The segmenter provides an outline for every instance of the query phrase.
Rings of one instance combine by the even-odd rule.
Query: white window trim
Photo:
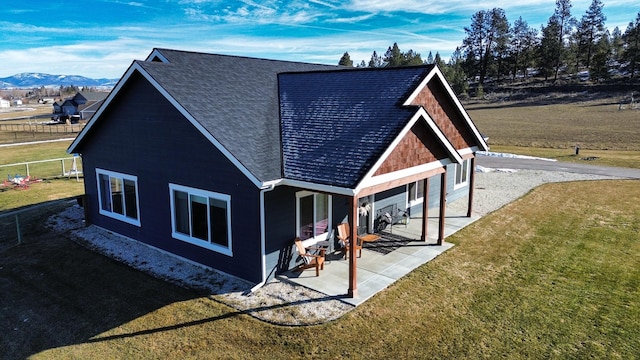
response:
[[[140,227],[141,226],[140,217],[140,209],[139,192],[137,176],[130,175],[107,170],[98,168],[96,168],[96,177],[98,196],[98,206],[100,214],[115,219]],[[124,180],[129,180],[135,182],[136,207],[137,215],[137,219],[132,218],[127,216],[110,211],[104,210],[102,204],[102,189],[100,181],[100,175],[106,175],[110,178],[118,178]],[[123,206],[127,206],[123,201]],[[112,197],[110,193],[108,197]]]
[[[406,192],[407,204],[411,207],[416,206],[423,203],[424,201],[424,188],[423,191],[423,196],[418,198],[417,195],[418,186],[418,182],[422,182],[424,180],[419,180],[415,182],[413,182],[415,185],[414,191],[416,192],[416,199],[414,200],[409,200],[411,199],[410,188],[411,183],[406,185]]]
[[[303,240],[303,246],[309,246],[313,245],[319,241],[323,241],[327,239],[332,228],[332,222],[331,224],[332,214],[332,196],[327,194],[328,198],[328,217],[327,232],[315,236],[308,239]],[[313,218],[315,222],[316,216],[315,196],[322,194],[318,193],[309,191],[300,191],[296,193],[296,236],[299,237],[300,235],[300,199],[307,196],[314,195],[314,211]]]
[[[470,159],[465,159],[467,160],[463,160],[463,164],[456,164],[454,167],[454,190],[467,186],[469,184],[470,170]],[[458,183],[457,182],[458,175],[458,171],[463,170],[463,168],[466,172],[465,181]],[[466,169],[465,167],[466,164]]]
[[[169,183],[172,235],[173,238],[213,251],[229,256],[233,256],[232,245],[231,211],[231,196],[226,194],[203,190],[175,184]],[[227,247],[214,243],[212,243],[210,239],[207,241],[190,236],[176,231],[175,212],[175,206],[174,191],[184,192],[188,194],[189,198],[193,195],[204,197],[208,199],[211,198],[226,202],[227,238]],[[189,210],[191,213],[191,208],[189,205]],[[210,230],[210,224],[208,224],[209,228]]]

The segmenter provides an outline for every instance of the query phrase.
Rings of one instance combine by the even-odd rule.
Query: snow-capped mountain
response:
[[[76,75],[55,75],[40,73],[21,73],[8,77],[0,78],[0,88],[19,88],[50,87],[69,86],[74,85],[80,87],[86,86],[97,87],[113,87],[117,83],[118,79],[93,79]]]

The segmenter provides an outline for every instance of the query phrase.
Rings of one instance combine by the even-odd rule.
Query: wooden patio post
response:
[[[423,216],[422,237],[422,241],[427,241],[428,239],[427,235],[428,223],[428,215],[429,183],[429,178],[425,178],[423,181],[423,201],[422,208]]]
[[[358,200],[356,196],[350,198],[349,203],[349,209],[348,220],[350,232],[349,239],[351,245],[349,248],[349,286],[347,296],[351,298],[358,297],[356,275],[357,271],[356,264],[356,256],[357,232],[357,224],[356,220],[358,215],[357,204],[358,206]]]
[[[444,233],[446,210],[445,212],[446,206],[447,182],[447,172],[445,167],[445,171],[441,175],[441,181],[440,202],[439,225],[439,232],[438,236],[437,245],[442,245],[444,241]]]
[[[474,157],[470,159],[470,170],[469,168],[470,174],[469,185],[468,206],[467,217],[471,217],[472,215],[473,196],[474,192],[475,182],[475,157]]]

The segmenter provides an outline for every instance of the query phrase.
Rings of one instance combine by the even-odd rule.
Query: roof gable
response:
[[[383,162],[373,175],[376,176],[417,166],[438,161],[447,160],[450,158],[450,154],[440,141],[437,136],[425,121],[418,121],[410,127],[410,131],[403,137],[400,140],[391,153],[385,158]]]
[[[405,105],[409,105],[422,106],[429,114],[451,142],[457,150],[463,150],[463,154],[469,152],[469,149],[478,150],[488,150],[488,146],[473,122],[439,69],[436,65],[429,74],[405,101]]]
[[[363,178],[412,117],[416,108],[402,106],[402,101],[422,79],[428,67],[410,67],[385,69],[293,74],[283,74],[279,75],[280,87],[280,113],[282,125],[283,176],[288,179],[352,188]]]

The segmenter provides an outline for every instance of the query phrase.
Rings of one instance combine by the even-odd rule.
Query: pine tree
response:
[[[377,51],[373,51],[371,58],[368,64],[368,67],[372,68],[383,67],[384,65],[382,58],[375,52]]]
[[[635,78],[636,72],[640,71],[640,13],[639,11],[634,22],[630,22],[623,36],[625,50],[621,59],[625,62],[625,68],[629,73],[631,79]]]
[[[578,43],[582,45],[578,50],[583,63],[587,69],[590,69],[591,60],[596,47],[605,31],[604,24],[606,17],[602,11],[604,4],[599,0],[592,0],[591,4],[578,24],[577,29],[578,36],[580,40]]]
[[[563,45],[559,42],[560,24],[556,16],[551,16],[548,21],[547,25],[542,27],[540,44],[538,50],[538,68],[540,72],[544,77],[546,82],[548,80],[549,76],[554,74],[556,67],[558,52],[559,54]]]
[[[434,59],[431,51],[430,50],[426,61],[427,64],[432,64],[434,63]]]
[[[622,37],[622,33],[617,25],[611,34],[612,59],[615,63],[620,63],[621,61],[622,54],[624,50],[624,42]]]
[[[553,17],[555,17],[558,24],[558,28],[557,37],[558,35],[557,43],[559,46],[555,48],[556,51],[554,55],[555,64],[554,75],[554,81],[556,81],[558,76],[559,70],[562,64],[562,58],[564,54],[565,38],[571,32],[571,24],[575,21],[571,18],[571,14],[570,10],[572,6],[570,0],[556,0],[556,6]]]
[[[348,52],[345,52],[339,61],[338,65],[344,66],[353,67],[353,62],[350,58],[350,56]]]
[[[611,54],[611,43],[609,38],[608,30],[600,37],[593,50],[593,56],[589,73],[591,80],[598,81],[603,80],[607,80],[611,78],[610,72]]]
[[[463,46],[467,55],[467,67],[470,69],[477,68],[477,73],[479,77],[479,83],[483,83],[489,71],[491,65],[497,62],[497,67],[494,73],[498,73],[500,69],[503,55],[501,51],[506,48],[506,45],[509,39],[509,28],[507,20],[503,10],[498,7],[488,11],[479,11],[472,16],[472,23],[470,27],[465,27],[465,31],[467,35],[463,41]]]
[[[411,49],[410,50],[403,54],[404,59],[401,64],[400,66],[406,66],[421,65],[424,63],[419,53],[415,52]]]
[[[527,68],[533,64],[531,64],[537,42],[537,31],[531,28],[526,21],[522,20],[522,17],[515,21],[511,33],[512,42],[509,49],[513,71],[512,75],[515,80],[518,72],[522,73],[525,79],[527,76]]]
[[[386,67],[396,67],[403,66],[405,62],[405,58],[403,54],[398,47],[397,43],[394,43],[393,46],[389,47],[383,59]]]

